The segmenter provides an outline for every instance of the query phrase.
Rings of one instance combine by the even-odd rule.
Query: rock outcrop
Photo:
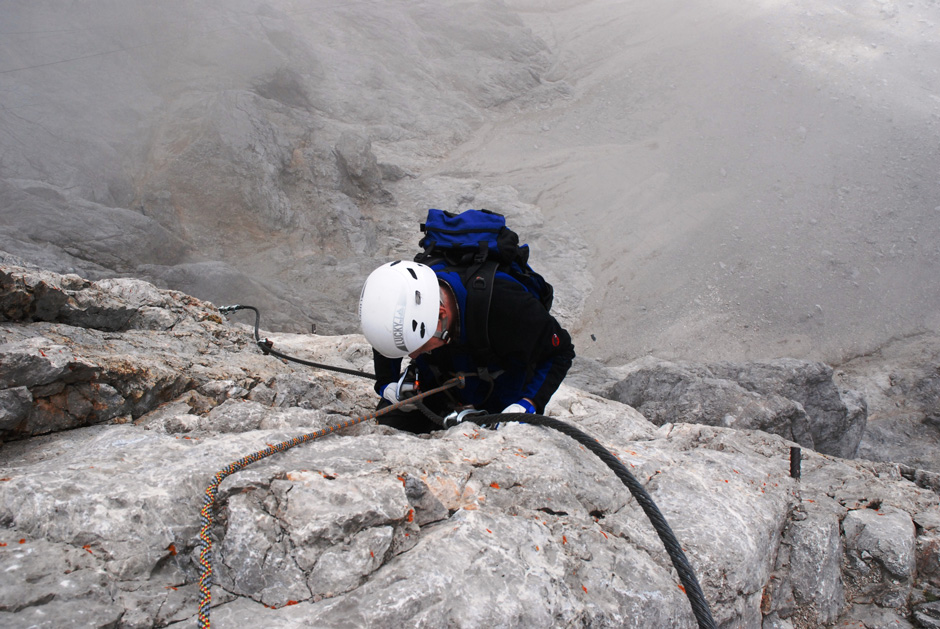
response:
[[[193,627],[198,604],[197,542],[203,493],[213,475],[233,461],[273,444],[366,414],[375,402],[369,379],[294,366],[260,353],[250,327],[224,319],[213,305],[136,281],[95,281],[6,266],[0,276],[0,364],[4,441],[0,455],[0,623],[5,627]],[[635,500],[599,460],[560,433],[515,423],[494,431],[467,424],[421,437],[365,422],[264,459],[228,477],[220,486],[212,531],[214,576],[212,622],[215,627],[457,626],[470,627],[586,626],[695,627],[693,614],[661,543]],[[563,385],[546,412],[595,436],[630,469],[659,505],[688,555],[720,627],[908,626],[912,618],[932,619],[940,580],[940,510],[936,493],[904,478],[896,464],[846,460],[804,449],[801,481],[788,476],[791,441],[769,432],[683,423],[653,424],[628,406]],[[361,336],[271,335],[275,347],[288,354],[352,369],[368,369],[371,353]]]
[[[893,341],[870,355],[858,357],[840,366],[835,373],[842,386],[858,389],[867,401],[869,409],[868,425],[859,447],[859,457],[874,460],[902,461],[913,467],[929,471],[935,474],[940,473],[940,339],[933,335],[921,334]]]
[[[658,426],[671,421],[764,430],[781,436],[823,453],[848,458],[855,458],[866,425],[867,409],[864,398],[855,390],[838,388],[833,380],[833,369],[824,363],[785,359],[746,363],[714,363],[710,364],[674,363],[646,357],[621,369],[626,377],[609,388],[608,397],[632,406]]]

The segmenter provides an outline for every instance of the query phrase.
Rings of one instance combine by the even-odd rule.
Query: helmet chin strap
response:
[[[450,324],[449,318],[446,314],[441,317],[439,325],[440,329],[435,331],[431,338],[437,338],[447,344],[450,340],[451,336],[449,328]]]
[[[439,330],[435,330],[431,338],[438,338],[446,344],[451,340],[451,320],[449,314],[450,310],[447,301],[450,296],[444,292],[450,289],[442,284],[440,286],[441,296],[440,307],[443,312],[439,318]]]

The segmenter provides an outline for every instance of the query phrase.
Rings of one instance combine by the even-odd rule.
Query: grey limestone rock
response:
[[[921,474],[940,472],[940,460],[938,456],[940,441],[940,378],[940,341],[932,335],[914,335],[888,343],[869,355],[859,357],[839,366],[835,375],[843,386],[861,391],[868,402],[869,417],[865,433],[860,444],[859,456],[866,459],[894,461],[906,464]]]
[[[838,389],[832,379],[832,369],[824,364],[787,359],[739,364],[719,363],[704,365],[670,362],[645,357],[621,369],[622,379],[609,388],[608,396],[635,407],[656,424],[671,422],[688,422],[767,431],[828,454],[852,458],[857,451],[866,420],[866,406],[863,398],[855,391]]]
[[[856,391],[839,388],[833,378],[833,368],[823,363],[784,358],[767,361],[740,364],[714,363],[707,366],[707,370],[717,377],[731,380],[748,390],[764,395],[780,395],[801,405],[808,416],[816,450],[844,458],[855,458],[866,424],[867,408],[864,398]]]
[[[3,389],[0,393],[0,430],[11,430],[16,428],[28,415],[32,405],[33,398],[28,388],[24,386],[20,386]]]
[[[266,311],[268,329],[298,332],[317,324],[321,332],[344,333],[355,329],[355,298],[367,271],[359,266],[398,235],[406,215],[413,245],[427,204],[448,206],[452,197],[429,197],[399,210],[383,179],[407,182],[429,161],[446,153],[483,123],[492,107],[543,107],[568,92],[564,80],[541,81],[553,64],[546,45],[508,6],[492,1],[451,6],[391,2],[351,14],[328,7],[296,16],[291,2],[249,2],[233,14],[222,2],[154,4],[130,0],[101,15],[84,3],[54,7],[35,2],[3,13],[8,32],[31,32],[37,24],[70,24],[57,38],[25,41],[8,64],[22,68],[2,75],[6,115],[0,116],[0,133],[11,140],[11,151],[0,168],[0,248],[24,260],[61,273],[74,272],[93,279],[132,275],[221,304],[240,298]],[[90,30],[113,45],[96,66],[83,60]],[[28,58],[56,59],[69,68],[64,80],[32,67]],[[146,54],[118,54],[127,39],[147,42]],[[34,111],[37,101],[50,104],[41,122],[21,112]],[[311,272],[333,262],[332,272]]]
[[[841,620],[831,626],[835,629],[856,629],[860,627],[867,629],[913,629],[918,626],[910,622],[906,617],[894,610],[871,605],[860,604],[852,607]]]
[[[916,535],[910,513],[888,507],[881,509],[861,509],[849,511],[842,523],[846,544],[846,555],[851,568],[851,578],[849,586],[857,590],[856,597],[869,597],[872,601],[889,608],[899,608],[907,605],[915,572],[916,557],[915,553]]]
[[[27,416],[4,434],[0,460],[0,622],[11,627],[69,626],[161,627],[193,624],[198,605],[198,538],[203,497],[211,478],[234,462],[297,437],[303,444],[264,458],[223,479],[212,510],[213,626],[224,628],[253,623],[293,629],[305,626],[567,626],[695,627],[694,617],[661,541],[635,499],[600,460],[562,434],[523,424],[508,424],[493,432],[470,423],[419,437],[363,421],[376,402],[370,379],[293,366],[259,352],[247,327],[223,320],[210,304],[134,282],[93,282],[7,266],[2,272],[65,297],[39,319],[26,308],[2,323],[3,407],[8,417]],[[923,590],[937,579],[938,495],[909,481],[892,464],[845,460],[806,450],[801,481],[788,476],[789,441],[771,433],[692,424],[653,425],[631,407],[563,384],[546,412],[595,436],[645,487],[671,526],[694,568],[719,626],[805,628],[831,623],[901,621],[912,607],[925,618],[932,612]],[[286,353],[348,368],[367,368],[370,354],[363,338],[278,334],[271,341]],[[88,312],[95,303],[76,294],[99,295],[110,313],[154,308],[146,320],[131,316],[120,330],[94,328],[105,318],[75,315],[79,325],[55,322],[62,312]],[[152,323],[175,320],[166,330]]]
[[[935,601],[918,605],[914,611],[914,617],[917,621],[917,625],[925,629],[933,629],[940,628],[940,602]]]
[[[763,394],[749,390],[733,380],[708,373],[706,368],[645,359],[623,379],[609,388],[609,396],[636,408],[657,425],[674,422],[698,423],[742,429],[757,429],[773,433],[811,448],[815,445],[808,417],[804,409],[793,401],[776,394]]]
[[[840,510],[831,506],[829,499],[818,502],[801,502],[788,524],[776,560],[777,569],[764,596],[764,607],[781,621],[796,616],[802,624],[826,625],[839,618],[846,604],[846,600],[842,572],[843,544],[839,520]]]
[[[372,151],[371,142],[366,138],[352,132],[344,132],[340,137],[335,146],[334,150],[340,172],[344,179],[344,185],[349,196],[361,196],[381,192],[382,173],[378,165],[376,157]]]
[[[794,625],[790,621],[780,618],[775,614],[770,614],[765,616],[761,625],[761,629],[793,629]]]
[[[250,348],[249,335],[226,326],[215,307],[174,291],[162,291],[140,280],[120,279],[91,282],[79,278],[14,267],[1,268],[0,301],[6,305],[0,330],[0,383],[4,410],[3,439],[15,438],[110,421],[136,419],[192,389],[221,380],[220,399],[248,395],[248,390],[237,383],[254,385],[237,366],[212,359],[227,347]],[[272,379],[278,371],[274,368],[267,377]],[[246,352],[243,357],[251,362],[251,353]]]

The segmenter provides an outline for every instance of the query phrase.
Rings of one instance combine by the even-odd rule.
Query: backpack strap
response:
[[[472,355],[477,365],[483,367],[492,361],[494,355],[491,349],[489,335],[488,318],[492,297],[494,280],[498,264],[495,260],[486,260],[471,269],[471,273],[465,278],[465,285],[467,292],[465,321],[467,337],[470,341]]]

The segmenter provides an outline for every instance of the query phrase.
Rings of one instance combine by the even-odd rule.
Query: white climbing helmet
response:
[[[419,263],[399,260],[380,266],[371,273],[362,288],[359,305],[359,315],[363,333],[371,345],[380,353],[389,358],[401,358],[419,349],[435,334],[439,318],[440,296],[437,276],[431,268]]]

